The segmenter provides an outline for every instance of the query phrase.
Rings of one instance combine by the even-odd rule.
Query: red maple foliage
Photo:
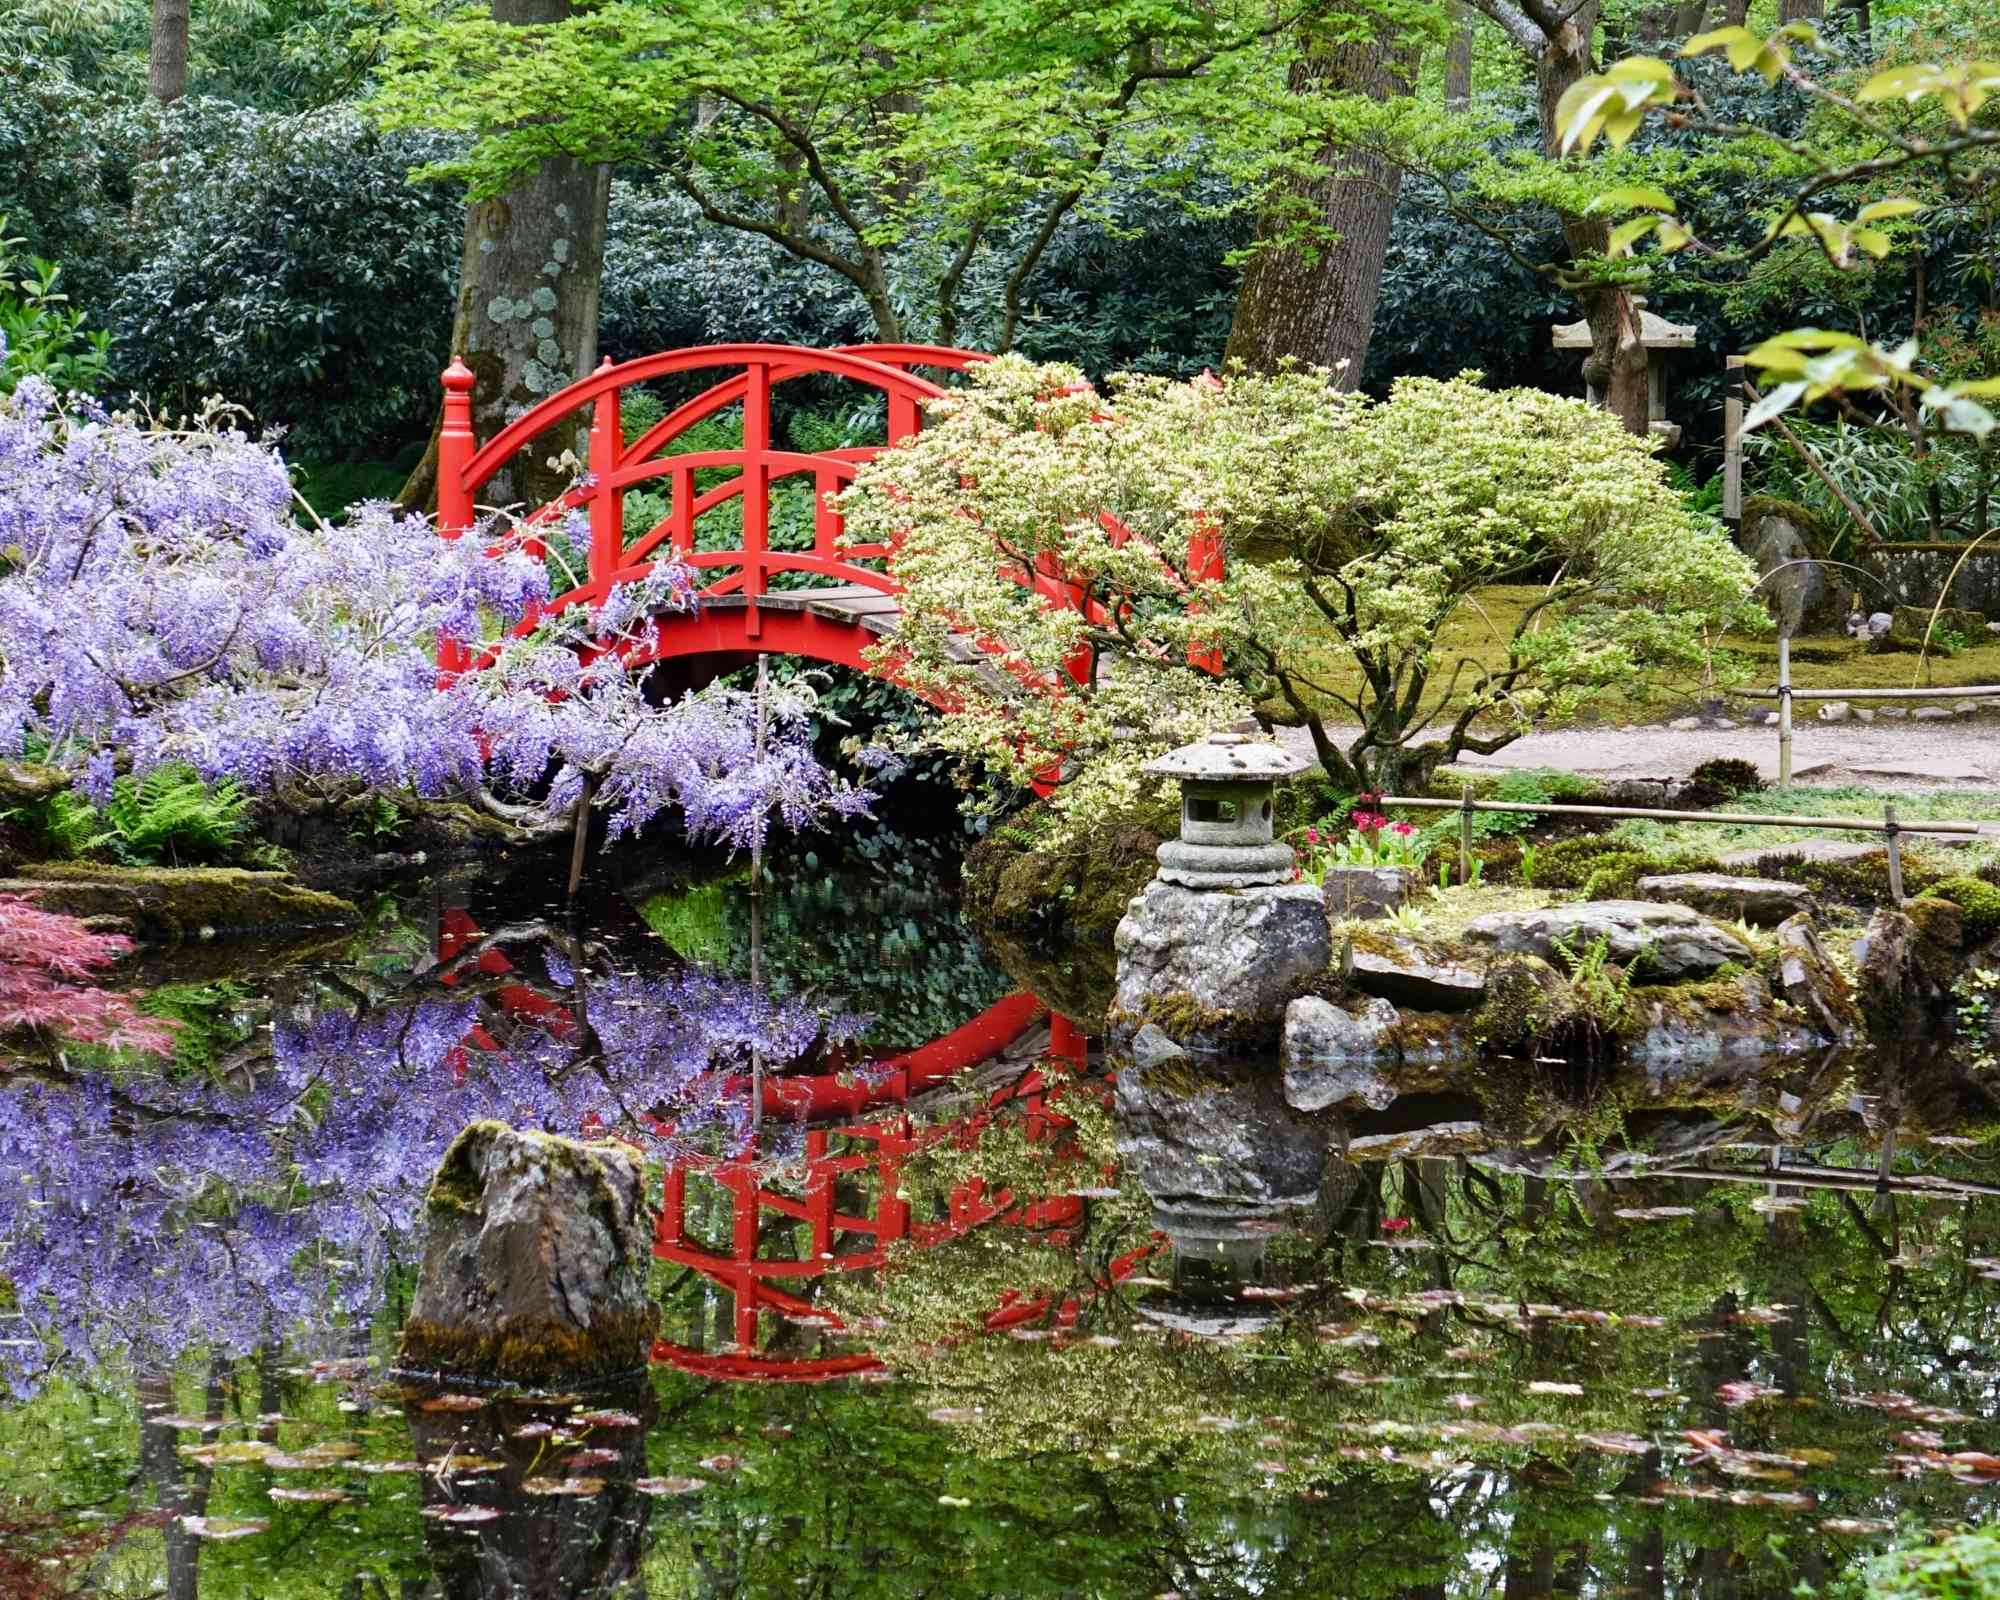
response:
[[[80,1042],[158,1053],[172,1048],[173,1024],[139,1011],[132,995],[100,988],[95,979],[131,947],[131,941],[119,935],[95,932],[77,918],[41,909],[19,895],[0,895],[0,1035],[23,1031]]]

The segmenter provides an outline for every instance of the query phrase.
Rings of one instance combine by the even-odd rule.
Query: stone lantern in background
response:
[[[1644,308],[1644,299],[1635,297],[1634,304],[1640,310],[1642,343],[1647,352],[1649,430],[1669,451],[1677,446],[1682,432],[1681,425],[1665,420],[1663,398],[1663,368],[1657,350],[1694,348],[1697,329],[1692,325],[1674,324]],[[1594,345],[1587,319],[1554,327],[1552,333],[1553,348],[1591,351]],[[1588,402],[1602,405],[1602,395],[1586,381]]]
[[[1159,879],[1192,889],[1235,889],[1289,882],[1294,874],[1294,852],[1273,837],[1274,792],[1277,781],[1305,770],[1312,763],[1267,739],[1242,731],[1224,731],[1158,758],[1143,768],[1148,775],[1178,779],[1182,794],[1180,837],[1158,847]]]

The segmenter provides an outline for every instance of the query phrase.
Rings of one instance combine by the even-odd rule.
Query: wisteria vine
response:
[[[692,604],[688,569],[666,561],[587,612],[569,607],[514,637],[548,592],[544,566],[522,530],[494,519],[455,541],[384,503],[358,505],[338,527],[301,516],[283,458],[215,409],[187,429],[156,428],[28,377],[0,406],[0,754],[32,753],[71,770],[84,793],[103,805],[117,777],[174,762],[280,799],[362,791],[472,798],[531,832],[566,826],[580,800],[609,808],[614,839],[678,807],[692,833],[746,846],[760,842],[774,814],[792,829],[866,811],[871,795],[813,758],[809,692],[793,685],[770,706],[760,748],[752,698],[720,687],[654,706],[643,670],[627,666],[652,614]],[[440,685],[435,654],[440,639],[458,642],[483,664]]]

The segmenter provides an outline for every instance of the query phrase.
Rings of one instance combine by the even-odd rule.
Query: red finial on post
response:
[[[465,470],[477,448],[472,419],[472,397],[477,378],[456,353],[440,378],[444,390],[443,415],[438,448],[438,528],[443,537],[454,538],[469,530],[474,522],[472,489],[464,480]]]
[[[602,593],[621,563],[623,552],[622,495],[609,486],[623,446],[618,388],[607,388],[595,401],[588,441],[588,469],[593,481],[588,500],[589,533],[588,574],[593,590]],[[596,370],[601,375],[614,366],[607,355]]]

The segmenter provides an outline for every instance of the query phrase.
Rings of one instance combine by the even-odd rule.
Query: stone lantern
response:
[[[1664,419],[1662,363],[1657,350],[1694,348],[1697,330],[1694,325],[1674,324],[1644,308],[1644,298],[1634,298],[1641,317],[1641,342],[1647,353],[1649,431],[1670,451],[1678,444],[1682,430],[1680,425]],[[1552,343],[1555,349],[1593,350],[1594,342],[1587,319],[1553,326]],[[1591,404],[1602,404],[1602,395],[1587,383],[1587,398]]]
[[[1240,731],[1225,731],[1171,752],[1147,764],[1143,770],[1150,775],[1178,779],[1182,790],[1180,837],[1158,847],[1159,880],[1193,889],[1236,889],[1290,882],[1294,869],[1293,849],[1273,838],[1273,799],[1276,782],[1306,769],[1311,763],[1268,739]]]

